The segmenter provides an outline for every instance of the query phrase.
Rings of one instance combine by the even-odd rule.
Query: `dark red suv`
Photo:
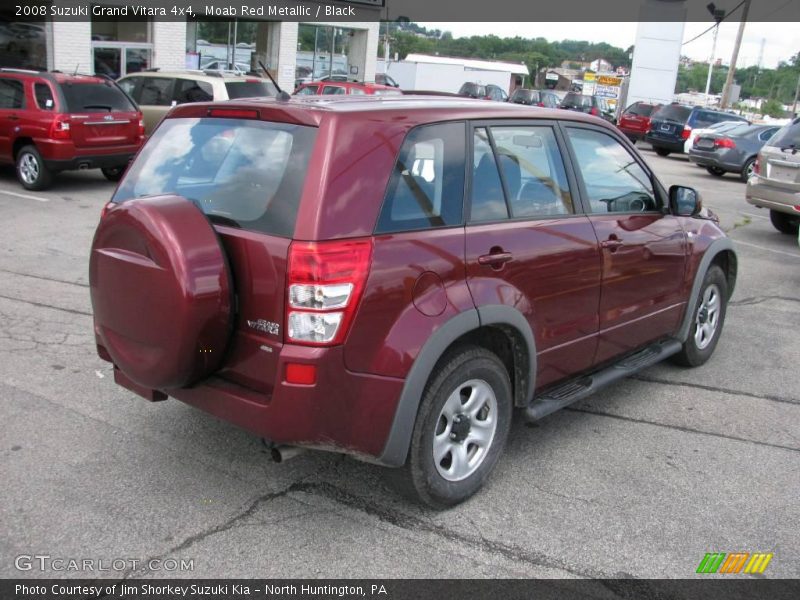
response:
[[[423,502],[439,508],[460,502],[478,490],[498,460],[507,438],[514,407],[537,420],[609,383],[670,356],[687,366],[702,365],[716,349],[736,277],[737,261],[732,245],[690,187],[665,188],[618,129],[582,113],[442,97],[328,98],[317,96],[282,101],[259,99],[177,106],[157,129],[129,169],[100,220],[91,251],[90,280],[98,354],[113,363],[116,382],[150,400],[178,399],[267,438],[278,460],[298,446],[345,453],[399,470],[405,489]]]
[[[99,168],[109,180],[118,181],[128,163],[142,144],[144,137],[144,125],[140,111],[126,94],[112,81],[101,77],[9,69],[0,69],[0,161],[15,164],[18,181],[28,190],[43,190],[51,184],[53,175],[64,170]]]

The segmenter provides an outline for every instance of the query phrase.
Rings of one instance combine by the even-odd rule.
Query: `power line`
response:
[[[687,41],[682,43],[682,46],[690,43],[701,37],[707,33],[712,30],[720,23],[729,17],[737,10],[745,4],[745,0],[741,2],[728,13],[718,22],[713,25],[698,35],[691,39]]]

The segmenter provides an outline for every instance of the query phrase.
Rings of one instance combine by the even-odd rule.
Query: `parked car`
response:
[[[90,262],[90,285],[98,356],[113,363],[116,383],[150,400],[178,399],[265,437],[279,461],[304,447],[347,453],[370,462],[398,468],[397,479],[409,495],[433,507],[451,506],[474,494],[488,477],[505,446],[515,406],[534,421],[668,356],[689,367],[705,364],[718,344],[738,264],[732,245],[693,189],[676,185],[667,190],[616,127],[579,113],[444,97],[332,98],[324,104],[296,95],[287,101],[260,99],[181,105],[172,110],[141,151],[104,210],[93,241]]]
[[[746,201],[756,207],[769,209],[772,224],[780,232],[797,236],[800,223],[800,118],[795,118],[792,122],[779,130],[761,149],[755,164],[753,175],[748,181],[746,191]]]
[[[633,103],[625,109],[619,117],[618,124],[619,129],[627,136],[632,143],[643,139],[649,128],[651,114],[662,105],[638,101]]]
[[[459,90],[458,95],[471,98],[503,102],[508,101],[508,96],[507,92],[498,86],[493,84],[485,85],[472,82],[465,82]]]
[[[323,81],[304,83],[295,90],[294,95],[298,96],[313,95],[377,95],[381,96],[392,95],[402,95],[402,92],[396,88],[379,84],[355,82]]]
[[[743,124],[743,121],[739,120],[729,120],[716,123],[704,128],[693,128],[684,143],[684,153],[688,154],[698,136],[719,133],[723,133],[727,130],[737,127]]]
[[[758,152],[761,148],[775,133],[779,128],[778,126],[756,125],[744,123],[720,133],[705,134],[696,138],[693,146],[689,153],[690,161],[705,168],[712,175],[720,177],[729,172],[736,173],[743,182],[747,182],[753,173]]]
[[[385,85],[390,87],[399,88],[399,84],[389,75],[385,73],[375,73],[375,83],[382,85]]]
[[[30,190],[43,190],[51,185],[54,175],[62,171],[100,168],[107,179],[117,182],[128,163],[141,146],[144,136],[142,114],[128,97],[113,81],[100,77],[53,72],[0,69],[0,161],[15,165],[17,178],[23,187]]]
[[[586,95],[575,92],[568,92],[560,104],[560,108],[584,113],[600,117],[607,121],[614,123],[615,119],[612,111],[603,97],[592,95]]]
[[[213,71],[162,71],[154,70],[130,75],[120,78],[118,84],[138,105],[144,116],[146,132],[149,136],[172,107],[180,104],[252,97],[271,97],[278,93],[272,81],[255,76],[246,76],[227,72]]]
[[[511,95],[508,101],[513,103],[550,108],[557,108],[560,103],[558,96],[552,92],[547,90],[534,90],[522,88],[517,88]]]
[[[690,136],[693,128],[704,128],[723,121],[739,121],[743,123],[748,123],[746,119],[733,114],[701,107],[672,103],[663,106],[651,116],[650,128],[646,134],[645,139],[659,156],[667,156],[671,153],[683,153],[685,149],[685,142]]]
[[[215,60],[201,66],[201,70],[218,71],[225,71],[234,72],[238,74],[245,74],[251,70],[249,65],[247,63],[235,62],[232,69],[230,68],[229,63],[223,60]]]

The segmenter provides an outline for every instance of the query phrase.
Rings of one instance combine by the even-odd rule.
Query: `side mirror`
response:
[[[702,201],[699,193],[693,188],[677,185],[672,185],[669,190],[669,198],[670,210],[673,215],[680,216],[695,216],[702,210]]]

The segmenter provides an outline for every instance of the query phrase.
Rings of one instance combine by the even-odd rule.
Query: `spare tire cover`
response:
[[[227,259],[217,234],[201,210],[185,198],[171,195],[130,200],[112,207],[100,222],[93,241],[90,260],[90,286],[96,331],[116,366],[137,384],[156,390],[189,386],[219,369],[232,330],[233,308],[233,287]]]

